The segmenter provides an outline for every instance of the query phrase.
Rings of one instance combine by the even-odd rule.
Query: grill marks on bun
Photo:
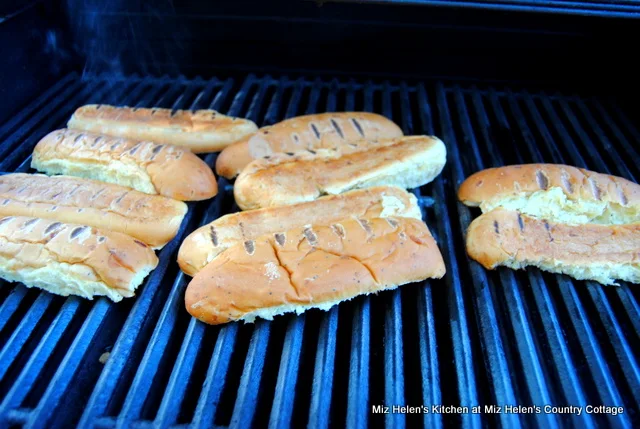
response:
[[[65,295],[76,295],[90,299],[96,296],[106,296],[115,301],[119,301],[124,297],[130,297],[149,272],[157,265],[158,260],[152,249],[127,235],[107,230],[101,230],[88,226],[47,220],[39,218],[18,216],[10,216],[0,219],[0,276],[12,281],[22,282],[28,287],[37,287],[56,294]]]
[[[399,138],[403,135],[402,130],[392,121],[380,115],[364,112],[334,112],[328,113],[307,115],[291,118],[269,126],[265,126],[252,135],[238,141],[224,150],[219,156],[216,162],[216,169],[219,175],[228,178],[232,178],[238,175],[246,166],[256,159],[260,159],[267,155],[273,155],[310,150],[317,152],[321,149],[330,150],[334,149],[350,148],[349,144],[364,139],[375,141],[385,139]]]
[[[436,244],[422,220],[403,217],[394,217],[396,228],[392,228],[388,218],[348,218],[329,224],[310,224],[286,230],[287,240],[282,232],[267,234],[250,241],[239,242],[220,253],[195,276],[187,288],[185,299],[187,311],[195,317],[207,323],[218,324],[237,320],[252,321],[257,317],[269,319],[276,315],[288,312],[300,313],[310,308],[327,309],[341,301],[363,294],[373,293],[429,278],[441,278],[445,273],[445,266]]]
[[[500,207],[538,218],[547,218],[551,221],[573,224],[595,223],[600,224],[627,224],[640,221],[640,185],[619,177],[599,173],[566,165],[544,164],[527,164],[488,169],[475,173],[465,180],[458,191],[458,197],[465,204],[471,206],[479,206],[484,214]]]
[[[458,197],[467,205],[480,207],[483,213],[470,224],[466,237],[467,251],[471,257],[490,270],[500,265],[516,269],[533,266],[550,272],[566,274],[580,280],[593,280],[606,284],[614,284],[618,279],[640,284],[640,267],[637,262],[640,239],[640,185],[622,178],[563,165],[545,164],[530,164],[483,170],[469,177],[460,187]]]

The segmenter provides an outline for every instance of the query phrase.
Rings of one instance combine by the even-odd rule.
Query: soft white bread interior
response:
[[[640,224],[620,225],[600,225],[596,224],[570,225],[534,218],[517,212],[498,208],[482,215],[472,222],[467,233],[466,244],[468,255],[488,269],[493,269],[498,266],[504,266],[516,269],[533,266],[549,272],[567,274],[579,280],[594,280],[606,285],[616,284],[616,280],[622,280],[634,283],[640,283]]]
[[[106,296],[116,302],[125,297],[131,297],[148,273],[156,267],[158,260],[152,249],[142,242],[120,233],[98,229],[83,225],[71,224],[37,218],[16,216],[0,218],[0,277],[10,282],[19,281],[30,287],[37,287],[59,295],[76,295],[90,299],[94,296]]]
[[[286,312],[300,313],[311,308],[327,309],[340,302],[357,296],[395,288],[401,285],[430,278],[441,278],[446,272],[441,254],[426,225],[420,220],[410,218],[390,217],[366,219],[347,219],[327,225],[312,225],[267,235],[235,245],[220,254],[193,278],[187,289],[185,299],[187,311],[198,319],[210,324],[219,324],[237,320],[252,321],[257,317],[268,319]]]
[[[234,195],[239,207],[244,210],[287,205],[314,200],[324,195],[335,195],[350,190],[374,186],[387,185],[409,188],[415,188],[430,182],[441,172],[446,162],[446,149],[442,140],[429,136],[413,136],[375,142],[361,141],[336,150],[319,149],[319,150],[276,155],[251,162],[237,178],[234,187]]]
[[[267,126],[227,147],[217,158],[216,170],[219,175],[228,178],[232,178],[238,175],[251,161],[282,152],[295,152],[308,149],[322,149],[339,148],[360,140],[374,141],[399,137],[403,135],[402,130],[392,121],[383,116],[371,113],[361,112],[333,112],[327,113],[306,115],[288,119],[271,126]]]
[[[13,216],[23,216],[36,217],[68,223],[82,224],[127,234],[155,248],[162,247],[175,236],[187,211],[187,207],[185,203],[161,196],[146,194],[129,188],[97,181],[67,176],[48,177],[44,175],[15,173],[0,176],[0,217]]]
[[[98,180],[132,188],[148,194],[157,194],[183,201],[197,201],[211,198],[217,194],[217,183],[212,171],[205,162],[186,149],[171,145],[160,145],[147,141],[137,141],[111,137],[74,130],[64,129],[52,132],[39,141],[33,151],[31,167],[48,174],[62,174]]]
[[[349,217],[386,217],[395,216],[421,219],[421,213],[415,196],[401,188],[389,186],[381,186],[346,192],[342,194],[322,197],[317,200],[293,205],[247,211],[226,215],[207,225],[201,227],[189,235],[181,245],[178,255],[178,262],[182,270],[192,277],[221,252],[239,242],[255,239],[263,235],[284,231],[310,224],[326,224]]]
[[[176,110],[160,108],[142,108],[118,107],[107,105],[85,105],[76,110],[68,123],[69,128],[136,140],[146,140],[161,144],[167,144],[183,146],[195,153],[214,152],[221,150],[230,144],[256,131],[257,127],[252,121],[244,119],[227,116],[212,110]]]
[[[474,174],[465,180],[459,189],[458,196],[463,203],[470,206],[480,206],[481,210],[486,213],[497,207],[513,210],[536,217],[572,224],[594,223],[603,224],[626,224],[640,221],[640,185],[622,178],[593,172],[565,165],[545,164],[527,164],[488,169]]]

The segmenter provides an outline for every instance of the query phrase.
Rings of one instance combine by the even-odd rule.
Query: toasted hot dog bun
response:
[[[421,214],[415,196],[400,188],[388,186],[381,186],[348,192],[339,195],[322,197],[317,200],[288,206],[275,207],[242,212],[226,215],[194,231],[183,241],[178,254],[178,262],[181,268],[186,274],[193,276],[220,253],[239,242],[256,239],[260,236],[288,230],[310,224],[327,224],[344,218],[355,217],[384,217],[395,216],[421,219]]]
[[[567,274],[579,280],[594,280],[607,285],[615,284],[617,279],[636,283],[640,283],[640,224],[622,225],[600,225],[596,224],[570,225],[535,218],[516,212],[498,208],[480,216],[472,222],[467,232],[466,245],[468,255],[488,269],[504,266],[516,269],[533,266],[549,272]]]
[[[338,148],[359,140],[376,140],[394,138],[402,136],[402,131],[395,123],[381,115],[361,112],[336,112],[301,116],[285,120],[272,126],[263,127],[258,131],[240,140],[226,148],[218,157],[216,165],[216,170],[219,175],[228,178],[232,178],[238,175],[251,161],[278,153],[285,152],[294,152],[307,149]]]
[[[160,145],[150,142],[143,142],[88,133],[75,130],[63,129],[52,132],[43,138],[36,146],[33,153],[31,167],[48,174],[62,174],[93,179],[129,187],[148,194],[157,194],[183,201],[195,201],[209,199],[217,194],[217,183],[212,171],[206,163],[188,150],[170,145]]]
[[[483,212],[488,212],[497,207],[518,211],[536,217],[573,224],[591,223],[608,224],[624,224],[640,221],[640,185],[622,178],[598,173],[565,165],[545,164],[527,164],[488,169],[475,173],[464,181],[458,192],[459,199],[468,206],[480,206]]]
[[[142,242],[124,234],[99,229],[83,225],[71,224],[37,218],[16,216],[0,218],[0,277],[11,282],[22,282],[28,287],[37,287],[59,295],[76,295],[90,299],[95,296],[106,296],[116,302],[125,297],[131,297],[148,273],[156,267],[158,260],[154,252]]]
[[[227,116],[212,110],[176,110],[160,108],[143,108],[117,107],[106,105],[85,105],[76,110],[68,123],[68,128],[135,140],[151,141],[160,144],[168,144],[186,147],[194,153],[216,152],[221,150],[230,144],[256,131],[257,127],[252,121]]]
[[[209,324],[219,324],[237,320],[252,321],[257,317],[268,319],[287,312],[300,313],[311,308],[328,309],[340,302],[357,296],[395,288],[401,285],[430,278],[441,278],[446,272],[441,254],[426,225],[418,219],[389,217],[368,219],[348,219],[328,225],[302,227],[265,236],[234,245],[219,255],[195,276],[187,288],[185,299],[187,311],[195,317]]]
[[[314,200],[323,195],[335,195],[349,190],[384,185],[414,188],[430,182],[441,172],[446,162],[446,149],[444,143],[435,137],[425,136],[414,136],[376,142],[360,141],[352,147],[335,150],[320,149],[316,151],[274,155],[268,159],[256,160],[249,164],[238,177],[234,186],[234,195],[239,207],[244,210],[287,205]]]
[[[157,195],[150,195],[121,186],[92,180],[66,176],[49,177],[44,175],[15,173],[0,176],[0,217],[11,216],[25,216],[36,217],[68,223],[82,224],[127,234],[155,248],[162,247],[175,236],[187,211],[187,207],[185,203]]]

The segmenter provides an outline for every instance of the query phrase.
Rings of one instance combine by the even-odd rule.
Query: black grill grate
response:
[[[90,102],[178,108],[213,108],[267,125],[298,114],[338,110],[380,111],[400,124],[407,134],[437,134],[446,142],[449,152],[446,170],[435,182],[416,191],[425,218],[444,255],[448,271],[446,278],[350,301],[325,312],[315,311],[251,325],[204,326],[184,311],[183,294],[188,281],[174,264],[179,243],[194,228],[236,208],[229,183],[220,179],[221,194],[212,201],[192,204],[177,238],[160,252],[161,262],[134,299],[114,305],[102,298],[93,302],[62,297],[3,283],[0,292],[0,426],[158,427],[328,427],[379,425],[401,427],[422,424],[428,427],[502,425],[506,427],[629,427],[640,424],[640,316],[639,293],[628,285],[606,287],[532,270],[515,272],[504,268],[490,273],[466,258],[462,233],[476,213],[456,202],[455,191],[465,177],[481,168],[521,162],[561,162],[640,180],[639,132],[621,110],[609,100],[450,84],[421,84],[315,80],[249,76],[240,83],[232,79],[108,78],[101,76],[84,78],[68,75],[0,129],[0,171],[29,171],[30,152],[40,137],[64,124],[76,106]],[[622,415],[496,414],[371,414],[371,405],[509,405],[622,405],[626,411]],[[105,351],[111,353],[106,365],[98,361]],[[213,166],[215,154],[204,157]]]

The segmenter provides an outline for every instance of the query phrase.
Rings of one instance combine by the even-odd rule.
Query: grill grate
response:
[[[72,297],[66,298],[3,283],[0,288],[0,426],[161,427],[328,427],[379,425],[402,427],[423,424],[428,427],[502,425],[506,427],[629,427],[640,424],[640,308],[638,291],[628,285],[605,287],[537,271],[485,270],[466,258],[462,234],[476,213],[455,201],[455,191],[464,178],[480,168],[523,162],[561,162],[640,180],[638,142],[640,133],[618,107],[608,100],[451,84],[421,84],[297,79],[248,76],[240,83],[232,79],[108,78],[103,76],[83,77],[68,75],[0,128],[0,171],[29,171],[30,152],[40,137],[63,125],[76,106],[90,102],[178,108],[211,108],[252,119],[261,126],[304,113],[339,110],[380,111],[400,124],[406,133],[439,134],[449,147],[448,163],[440,179],[416,191],[425,218],[442,251],[449,272],[444,279],[350,301],[326,312],[314,311],[251,325],[207,326],[191,318],[184,309],[183,296],[188,280],[174,264],[179,243],[191,230],[237,208],[228,182],[220,179],[220,195],[212,201],[192,204],[176,239],[160,252],[160,263],[136,296],[115,306],[103,298],[92,302]],[[622,415],[512,414],[371,414],[371,405],[509,405],[624,405]],[[105,365],[98,360],[105,351],[111,354]],[[214,165],[216,155],[206,155],[206,163]]]

